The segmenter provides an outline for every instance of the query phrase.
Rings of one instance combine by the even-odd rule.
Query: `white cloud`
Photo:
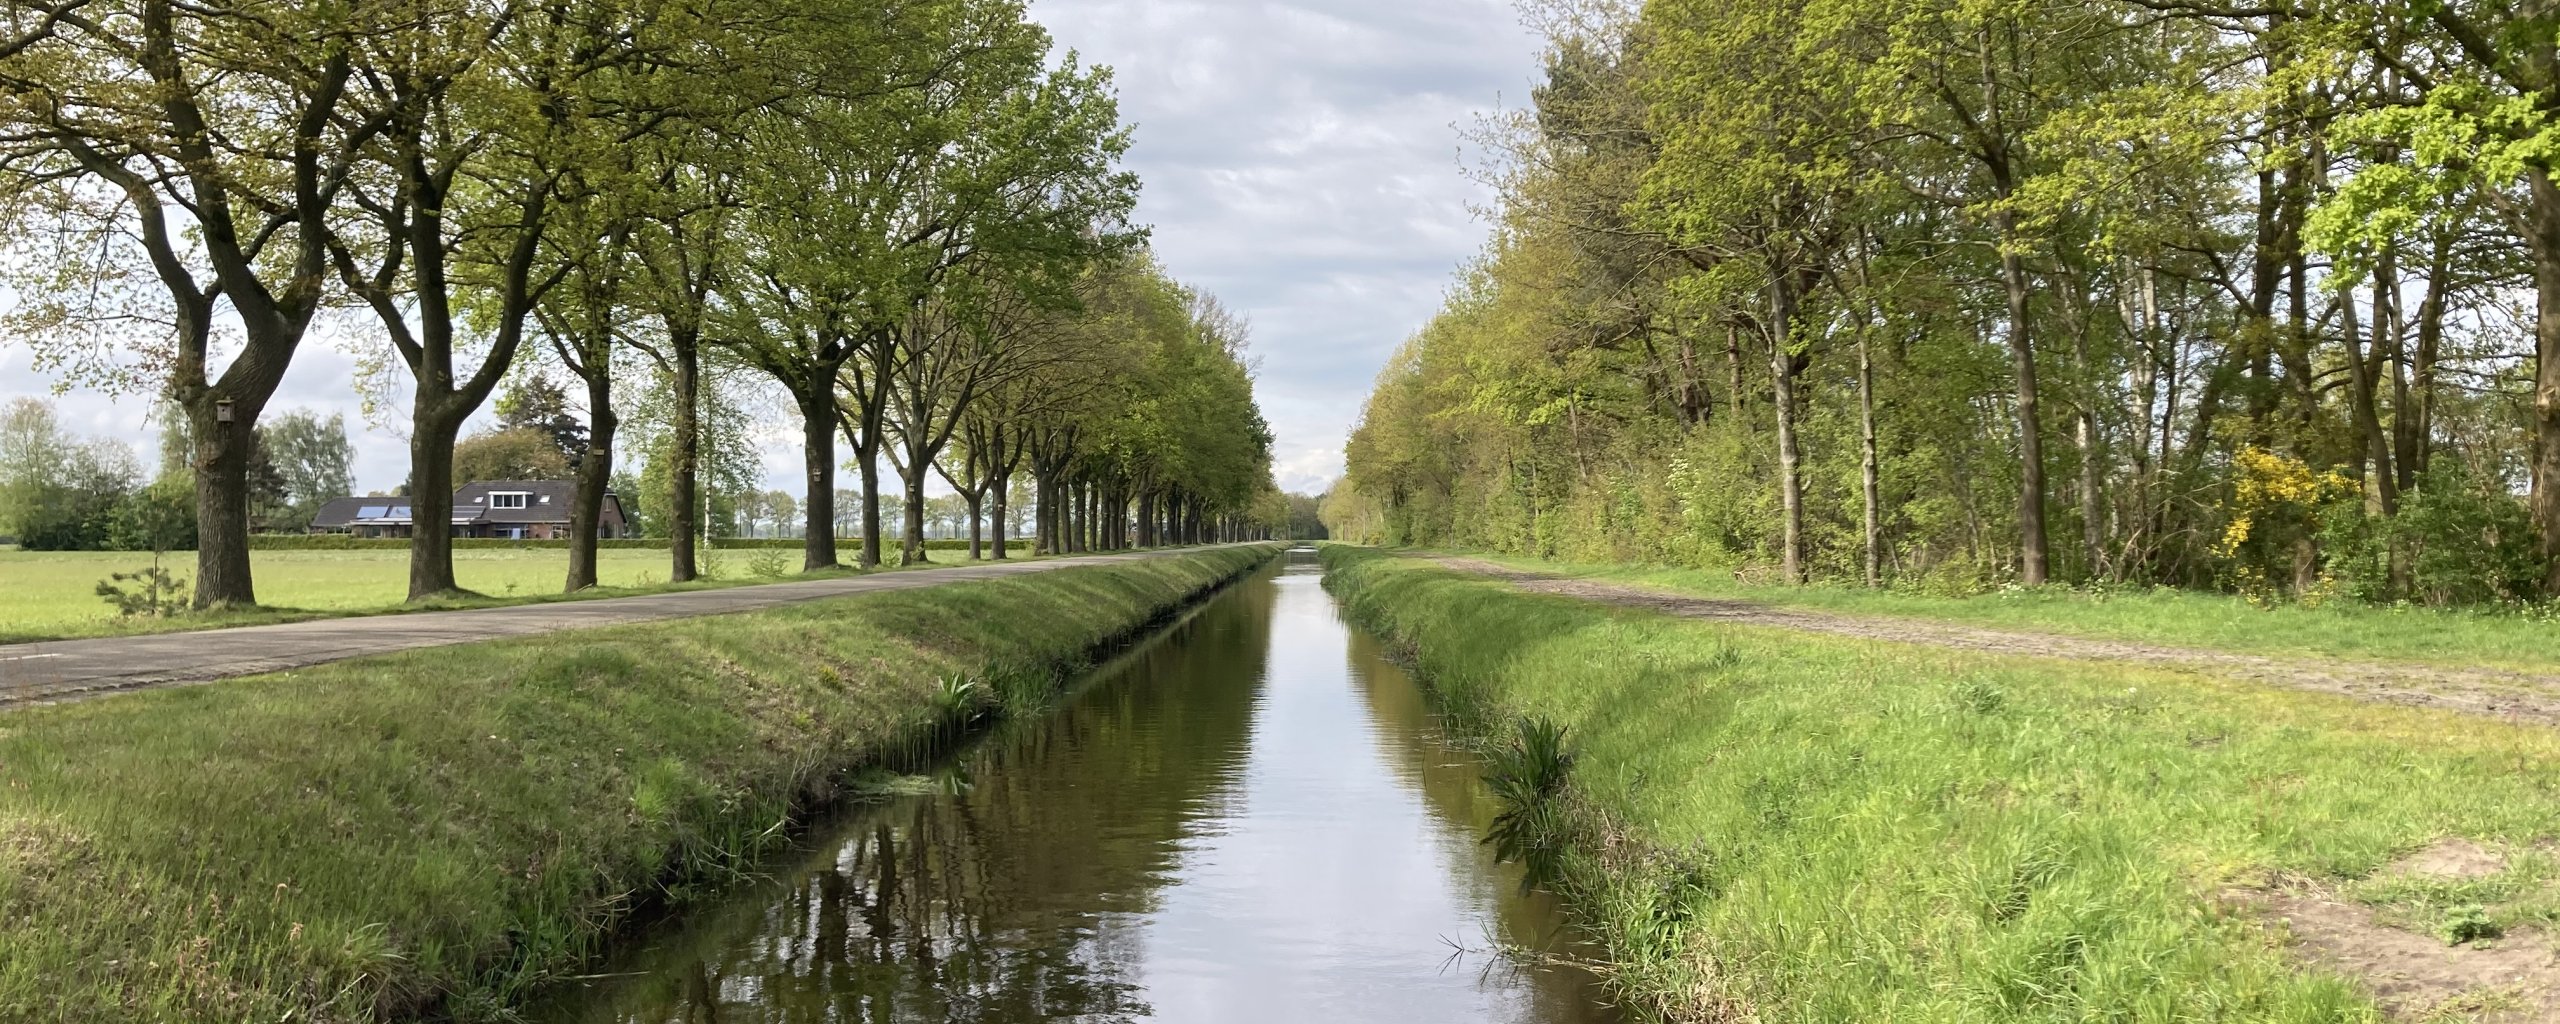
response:
[[[1342,445],[1372,379],[1389,352],[1432,314],[1453,271],[1477,250],[1485,230],[1469,210],[1489,197],[1461,171],[1459,127],[1524,96],[1537,71],[1538,44],[1503,0],[1034,0],[1033,13],[1066,46],[1116,70],[1124,117],[1137,126],[1131,164],[1147,184],[1140,210],[1169,269],[1250,317],[1262,366],[1258,393],[1278,436],[1277,471],[1284,488],[1318,491],[1340,473]]]

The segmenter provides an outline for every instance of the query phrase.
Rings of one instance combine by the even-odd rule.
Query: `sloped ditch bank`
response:
[[[303,671],[13,713],[0,731],[0,1020],[40,1023],[101,1021],[503,1019],[533,990],[584,970],[608,939],[665,908],[693,905],[734,886],[863,769],[947,742],[988,703],[1044,704],[1058,683],[1182,606],[1272,559],[1274,544],[1216,549],[1004,579],[820,601],[775,610],[452,647],[338,663]]]

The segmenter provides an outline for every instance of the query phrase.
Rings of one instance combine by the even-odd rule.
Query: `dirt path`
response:
[[[1193,548],[972,565],[651,595],[464,610],[325,619],[284,624],[122,637],[0,645],[0,710],[272,672],[397,651],[633,623],[743,612],[832,597],[934,586],[1192,552]]]
[[[1553,576],[1466,558],[1444,557],[1433,559],[1450,568],[1505,580],[1522,589],[1658,611],[1683,617],[1997,654],[2121,662],[2193,671],[2392,704],[2435,708],[2545,724],[2560,724],[2560,676],[2410,663],[2369,662],[2258,655],[2058,634],[2011,631],[1916,619],[1848,615],[1769,606],[1746,601],[1698,597],[1631,585]]]

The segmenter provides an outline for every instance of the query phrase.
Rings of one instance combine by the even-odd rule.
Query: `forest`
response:
[[[1477,124],[1495,235],[1379,377],[1324,515],[1336,538],[1722,569],[1759,582],[1831,581],[1959,594],[2050,583],[2215,588],[2267,602],[2522,603],[2560,590],[2560,147],[2560,10],[2499,0],[2086,0],[1648,0],[1560,0],[1530,6],[1547,44],[1543,78],[1527,107]]]
[[[299,350],[338,344],[366,358],[367,396],[407,440],[415,518],[407,581],[413,601],[456,593],[448,509],[459,477],[558,473],[578,482],[567,590],[596,585],[596,523],[609,486],[670,546],[669,581],[696,579],[706,527],[797,517],[806,570],[921,560],[933,477],[965,503],[972,531],[1012,521],[1017,488],[1032,501],[1041,553],[1234,539],[1285,523],[1239,317],[1170,276],[1149,251],[1110,73],[1056,47],[1018,0],[790,0],[741,6],[653,0],[311,4],[285,0],[199,5],[160,0],[0,1],[0,326],[62,384],[166,404],[175,451],[148,492],[191,515],[196,609],[256,605],[248,534],[271,527],[261,421]],[[786,394],[806,473],[798,497],[761,491],[741,396],[759,389]],[[498,428],[463,437],[494,400]]]

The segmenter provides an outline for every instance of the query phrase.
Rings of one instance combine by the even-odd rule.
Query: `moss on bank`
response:
[[[583,962],[636,908],[683,899],[744,866],[852,771],[944,733],[953,677],[987,678],[976,700],[1053,685],[1103,646],[1272,555],[1259,545],[821,601],[774,610],[419,651],[282,674],[0,715],[0,1021],[377,1021],[425,1014],[487,1020],[523,991]]]
[[[2379,1013],[2359,985],[2301,964],[2249,893],[2286,889],[2367,905],[2381,922],[2422,934],[2475,901],[2496,925],[2549,929],[2560,917],[2551,840],[2560,818],[2560,731],[2175,673],[1962,653],[1679,619],[1538,594],[1361,549],[1327,548],[1328,581],[1354,620],[1396,641],[1464,720],[1496,724],[1524,715],[1564,725],[1574,768],[1545,838],[1563,844],[1559,884],[1607,944],[1629,994],[1674,1018],[1797,1021],[2375,1021]],[[2378,867],[2444,836],[2470,837],[2511,855],[2502,875],[2437,886],[2391,884]]]

